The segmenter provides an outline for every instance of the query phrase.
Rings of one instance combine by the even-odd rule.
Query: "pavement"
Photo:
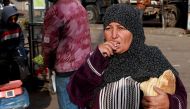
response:
[[[161,49],[163,53],[168,59],[171,63],[179,72],[180,77],[185,86],[188,96],[188,105],[187,109],[190,109],[190,85],[187,83],[190,83],[190,56],[190,34],[186,34],[186,30],[179,28],[172,28],[152,27],[144,27],[144,29],[146,37],[146,43],[149,45],[153,45],[157,46]],[[57,99],[56,94],[53,94],[46,89],[42,88],[44,89],[41,90],[30,92],[30,98],[31,104],[29,108],[30,109],[58,109]],[[102,42],[103,41],[102,32],[102,25],[96,25],[90,24],[91,29],[92,43],[93,48],[95,48],[97,44]]]
[[[158,27],[145,27],[144,29],[145,33],[147,36],[152,35],[162,35],[169,36],[178,37],[189,36],[189,34],[186,34],[186,30],[185,30],[181,28],[176,28],[170,27],[166,28]]]

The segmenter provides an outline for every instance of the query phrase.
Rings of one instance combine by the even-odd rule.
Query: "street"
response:
[[[147,43],[145,44],[158,46],[171,63],[179,72],[180,77],[184,84],[187,92],[188,94],[188,105],[187,109],[189,109],[190,107],[190,85],[187,84],[190,83],[190,57],[190,35],[188,34],[183,34],[185,33],[183,29],[177,28],[167,28],[164,30],[160,27],[154,28],[156,27],[145,27],[146,42]],[[52,94],[47,91],[46,89],[38,91],[32,92],[30,92],[30,99],[31,103],[29,109],[58,109],[56,94]],[[93,49],[99,43],[103,41],[102,30],[102,25],[91,25],[91,32]]]

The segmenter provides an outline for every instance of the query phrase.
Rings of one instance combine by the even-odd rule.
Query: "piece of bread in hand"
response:
[[[146,96],[157,96],[157,93],[154,91],[153,86],[155,86],[161,89],[165,92],[170,94],[174,94],[175,93],[176,85],[176,80],[174,75],[171,70],[167,70],[158,78],[150,78],[149,80],[145,81],[140,84],[140,88],[143,92],[145,97]]]
[[[155,96],[156,94],[156,93],[153,88],[153,86],[156,86],[158,79],[159,78],[151,78],[147,81],[145,81],[140,84],[140,88],[143,92],[145,97],[146,96]]]

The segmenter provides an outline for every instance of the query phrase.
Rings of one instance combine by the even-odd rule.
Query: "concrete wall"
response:
[[[21,1],[19,2],[15,0],[11,0],[12,3],[16,5],[15,6],[19,9],[17,10],[24,11],[28,11],[28,1]]]

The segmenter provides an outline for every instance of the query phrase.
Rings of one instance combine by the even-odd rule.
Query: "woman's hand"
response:
[[[159,94],[156,96],[144,96],[142,102],[144,109],[169,109],[169,99],[167,93],[166,93],[159,88],[155,87],[154,86],[154,90]]]
[[[115,53],[116,49],[117,49],[119,44],[117,42],[111,41],[107,41],[103,43],[98,46],[99,49],[101,53],[104,57],[109,57]]]

